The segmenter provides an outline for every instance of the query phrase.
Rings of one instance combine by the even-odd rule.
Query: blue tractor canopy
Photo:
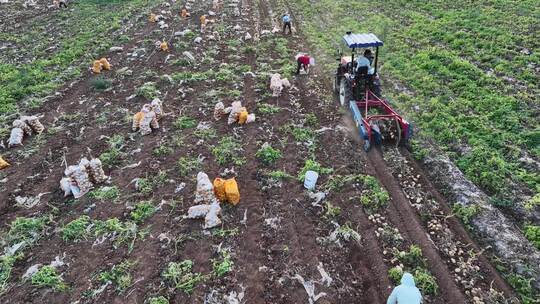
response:
[[[342,37],[347,46],[352,49],[361,48],[367,48],[383,46],[383,42],[374,34],[370,33],[365,33],[355,34],[348,32]]]
[[[351,60],[354,65],[354,60],[355,54],[357,49],[364,49],[375,48],[375,57],[372,66],[374,69],[374,74],[377,74],[378,65],[379,47],[383,46],[383,42],[373,33],[358,33],[356,34],[349,31],[343,36],[343,40],[348,48],[352,50]]]

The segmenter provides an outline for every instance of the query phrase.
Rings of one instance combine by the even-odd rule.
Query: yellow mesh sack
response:
[[[95,60],[97,61],[94,61],[93,65],[92,70],[93,73],[97,74],[101,73],[102,66],[100,61],[99,60]]]
[[[149,21],[152,22],[156,22],[156,14],[152,13],[151,13],[149,17]]]
[[[0,156],[0,170],[4,169],[10,166],[11,165]]]
[[[240,200],[240,195],[237,183],[234,177],[230,179],[226,179],[224,184],[225,188],[226,197],[228,202],[234,205],[238,204]]]
[[[214,189],[214,193],[215,193],[217,199],[222,202],[225,202],[227,198],[226,196],[225,187],[225,180],[220,178],[215,178],[213,182]]]
[[[107,59],[106,58],[102,58],[101,57],[100,62],[105,70],[110,70],[111,66]]]
[[[241,124],[241,125],[246,123],[248,117],[248,113],[246,109],[244,108],[242,108],[239,114],[238,119],[238,123]]]
[[[206,17],[207,16],[203,15],[200,17],[200,21],[201,25],[206,25]]]
[[[160,49],[163,51],[168,52],[169,50],[168,43],[165,41],[163,41],[160,45]]]

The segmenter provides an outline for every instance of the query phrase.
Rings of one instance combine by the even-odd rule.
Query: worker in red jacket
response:
[[[300,72],[300,69],[303,68],[306,73],[309,73],[309,65],[314,61],[313,58],[312,58],[306,54],[299,54],[301,55],[297,56],[297,70],[296,72],[297,76]]]

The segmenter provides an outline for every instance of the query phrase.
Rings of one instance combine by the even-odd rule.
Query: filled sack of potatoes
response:
[[[240,199],[240,195],[238,186],[236,181],[235,178],[230,178],[232,179],[227,179],[225,182],[225,188],[226,198],[229,203],[233,205],[237,205],[239,203]]]

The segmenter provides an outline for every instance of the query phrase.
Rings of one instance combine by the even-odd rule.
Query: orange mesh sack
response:
[[[141,121],[143,120],[144,116],[144,112],[137,112],[133,117],[132,129],[133,131],[137,131],[139,129]]]
[[[93,73],[97,74],[101,73],[102,66],[100,61],[99,60],[95,60],[97,61],[94,61],[93,65],[92,70]]]
[[[222,202],[225,202],[227,198],[226,196],[225,187],[225,180],[220,178],[215,178],[213,182],[214,190],[214,192],[218,200]]]
[[[246,109],[246,108],[242,107],[238,117],[238,123],[241,124],[241,125],[246,123],[248,118],[248,113]]]
[[[226,196],[228,202],[234,205],[238,204],[240,200],[240,195],[237,183],[235,179],[236,178],[232,178],[224,181],[226,182],[224,183]]]
[[[105,70],[109,70],[111,69],[111,65],[106,58],[102,58],[101,57],[100,62]]]
[[[0,170],[4,169],[10,166],[11,165],[0,156]]]

